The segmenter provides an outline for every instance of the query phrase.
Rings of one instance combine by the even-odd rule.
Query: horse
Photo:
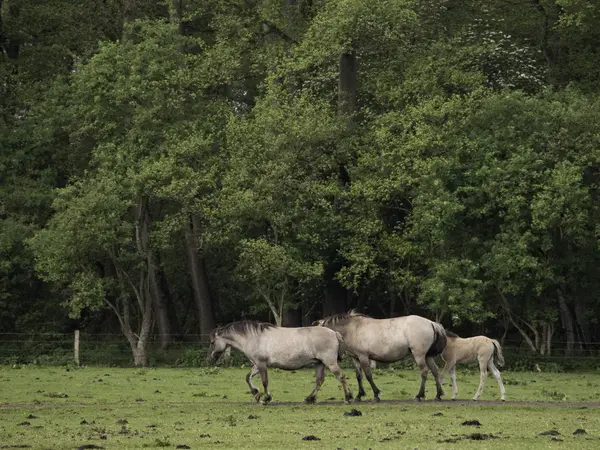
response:
[[[346,402],[350,403],[353,395],[348,388],[347,381],[338,363],[342,359],[344,344],[342,336],[337,332],[319,327],[309,327],[295,328],[279,327],[269,323],[246,320],[242,320],[216,328],[210,333],[210,347],[207,362],[213,365],[230,346],[244,353],[254,366],[245,378],[251,393],[258,403],[261,398],[261,392],[252,384],[252,379],[256,374],[260,374],[264,390],[263,405],[273,400],[268,388],[268,366],[285,370],[296,370],[312,364],[316,365],[316,380],[314,389],[303,402],[308,403],[315,403],[317,393],[324,380],[326,365],[342,385]]]
[[[446,374],[450,373],[453,386],[453,394],[451,399],[455,400],[458,393],[455,368],[457,363],[468,363],[476,360],[479,362],[480,374],[480,382],[479,387],[473,398],[474,401],[478,400],[483,391],[487,374],[487,368],[491,372],[496,379],[500,388],[501,400],[505,402],[505,390],[500,372],[495,365],[502,367],[505,362],[500,344],[497,340],[489,338],[485,336],[478,336],[467,338],[462,338],[450,331],[446,331],[447,337],[447,344],[441,355],[445,363],[441,376],[441,383]]]
[[[380,401],[379,395],[381,392],[373,381],[370,361],[383,362],[393,362],[403,359],[411,352],[420,370],[421,376],[421,385],[415,399],[420,400],[425,397],[425,386],[428,370],[432,372],[435,379],[437,391],[436,400],[441,400],[443,392],[438,375],[438,370],[434,357],[440,354],[446,345],[446,335],[444,327],[438,323],[417,315],[412,315],[387,319],[376,319],[352,310],[347,313],[333,315],[313,323],[321,326],[330,328],[340,333],[344,339],[346,351],[353,359],[359,390],[355,400],[360,401],[365,394],[361,370],[365,375],[372,388],[375,401]]]

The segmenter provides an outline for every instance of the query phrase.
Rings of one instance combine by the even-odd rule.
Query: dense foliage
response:
[[[147,364],[147,341],[157,333],[165,349],[182,333],[207,334],[215,324],[251,316],[287,325],[307,325],[320,316],[353,308],[379,317],[418,313],[465,332],[518,336],[530,350],[547,355],[559,341],[569,353],[578,347],[593,350],[600,336],[597,318],[600,311],[600,83],[600,6],[581,0],[384,0],[372,3],[361,0],[113,0],[98,2],[0,0],[0,332],[63,331],[78,327],[91,331],[121,331],[129,341],[137,365]]]

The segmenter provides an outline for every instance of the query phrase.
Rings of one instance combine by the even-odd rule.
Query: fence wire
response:
[[[56,365],[74,364],[74,333],[0,333],[0,364],[33,364]],[[521,341],[506,338],[503,342],[503,352],[509,368],[516,368],[524,370],[536,370],[545,365],[553,370],[600,369],[600,342],[587,343],[577,342],[573,343],[574,347],[568,352],[566,341],[553,341],[551,354],[542,355],[534,353]],[[149,336],[147,347],[149,366],[195,367],[205,365],[208,334],[168,334],[170,344],[165,348],[161,348],[162,336],[155,334]],[[79,337],[79,360],[82,365],[113,366],[132,367],[132,353],[130,345],[124,335],[112,333],[90,333],[80,332]],[[238,355],[233,358],[234,363],[247,363],[242,355]]]

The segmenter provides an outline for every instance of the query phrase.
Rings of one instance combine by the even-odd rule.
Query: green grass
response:
[[[600,374],[503,373],[508,400],[553,402],[549,405],[529,405],[441,402],[371,403],[372,395],[367,383],[368,399],[361,404],[341,405],[342,393],[338,382],[329,374],[319,394],[317,405],[301,405],[302,401],[312,388],[313,370],[300,370],[295,373],[276,370],[269,371],[273,405],[264,406],[253,403],[245,382],[246,368],[152,369],[145,370],[89,367],[80,369],[28,366],[13,368],[0,366],[0,447],[22,445],[37,449],[75,449],[84,444],[94,444],[108,449],[143,448],[176,448],[179,444],[194,448],[305,448],[350,449],[407,448],[548,448],[565,445],[572,448],[598,448],[600,444],[600,414],[594,413],[595,405],[574,405],[566,402],[599,402]],[[418,389],[419,379],[417,371],[377,370],[374,376],[385,400],[411,400]],[[476,390],[479,377],[477,371],[465,370],[458,373],[459,399],[470,399]],[[481,400],[495,400],[500,396],[495,380],[489,377]],[[552,442],[552,436],[538,437],[538,433],[556,429],[562,442]],[[498,437],[482,441],[466,437],[474,433]],[[346,370],[352,391],[356,393],[356,383],[352,371]],[[353,417],[343,416],[353,408],[360,410],[363,416]],[[479,420],[481,427],[460,425],[466,420]],[[431,378],[428,382],[428,398],[432,397],[434,387]],[[572,435],[577,428],[585,429],[588,434]],[[321,441],[308,441],[301,438],[313,435]]]

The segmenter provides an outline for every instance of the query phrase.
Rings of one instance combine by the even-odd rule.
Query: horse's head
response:
[[[210,334],[210,345],[207,357],[207,364],[215,364],[228,347],[228,344],[224,338],[220,336],[217,330],[213,330]]]
[[[312,326],[321,326],[323,324],[323,320],[321,319],[322,320],[317,320],[312,323]]]

